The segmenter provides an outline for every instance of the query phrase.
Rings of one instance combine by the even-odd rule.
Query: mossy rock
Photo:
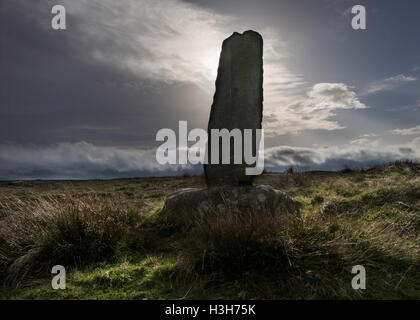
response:
[[[196,217],[227,212],[228,210],[240,215],[253,214],[262,215],[266,214],[271,215],[284,215],[282,214],[300,215],[300,204],[292,200],[287,194],[268,185],[260,185],[256,186],[223,186],[204,189],[192,188],[183,189],[172,194],[166,198],[164,207],[160,215],[170,223],[179,227],[189,226],[194,222]]]

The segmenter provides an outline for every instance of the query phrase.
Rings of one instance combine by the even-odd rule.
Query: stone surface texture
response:
[[[215,92],[208,125],[209,145],[211,147],[211,129],[240,129],[243,133],[243,129],[261,129],[263,109],[263,41],[260,34],[251,30],[240,34],[235,32],[228,38],[224,40],[220,57]],[[206,181],[209,186],[218,185],[248,185],[252,184],[254,176],[244,174],[246,166],[243,156],[244,148],[242,148],[242,164],[233,164],[233,143],[230,144],[230,155],[231,164],[221,164],[221,142],[220,140],[219,155],[219,164],[209,164],[204,166]],[[255,140],[255,131],[253,131],[253,148],[254,156],[258,146]],[[208,159],[211,160],[211,151],[208,147]]]
[[[261,214],[276,215],[292,214],[290,215],[300,216],[299,204],[293,201],[287,194],[268,185],[248,186],[229,186],[224,186],[203,189],[195,188],[186,188],[176,192],[166,198],[165,204],[162,212],[171,222],[176,221],[182,224],[187,224],[193,220],[194,216],[223,213],[229,210],[240,215],[249,213],[255,215]]]

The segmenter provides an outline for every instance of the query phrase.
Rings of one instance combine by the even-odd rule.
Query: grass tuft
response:
[[[75,266],[80,267],[95,262],[99,262],[111,258],[117,254],[120,246],[125,240],[136,236],[142,223],[143,219],[135,210],[119,206],[118,199],[101,199],[94,197],[90,197],[83,200],[73,198],[70,194],[63,198],[43,197],[32,195],[31,199],[24,202],[16,201],[19,205],[16,209],[1,220],[0,229],[0,256],[2,271],[8,283],[18,286],[39,276],[45,276],[53,265]]]

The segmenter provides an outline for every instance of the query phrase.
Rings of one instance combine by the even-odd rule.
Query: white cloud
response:
[[[401,74],[381,80],[372,82],[373,83],[369,84],[362,94],[362,95],[366,95],[375,94],[382,91],[386,91],[395,89],[407,83],[412,82],[417,80],[417,77],[407,76],[403,74]]]
[[[410,128],[402,129],[395,129],[391,131],[393,133],[399,135],[405,135],[403,136],[409,135],[413,135],[420,134],[420,125],[418,125],[418,126]]]
[[[0,145],[0,179],[35,178],[55,178],[59,179],[78,178],[100,178],[129,177],[147,175],[172,174],[179,174],[184,170],[192,170],[192,165],[159,165],[156,160],[156,150],[152,148],[133,148],[98,146],[82,141],[75,143],[63,143],[47,146]]]
[[[368,134],[363,134],[358,137],[357,138],[350,141],[350,143],[351,145],[368,147],[375,147],[379,145],[380,139],[378,139],[376,138],[380,136],[377,134],[370,133]]]
[[[413,139],[410,143],[411,144],[417,146],[419,146],[420,148],[420,137],[417,137]]]
[[[366,146],[365,147],[369,146],[373,147],[378,146],[379,142],[379,140],[373,140],[365,137],[361,137],[356,139],[350,141],[351,146],[352,145]]]
[[[299,94],[289,97],[289,101],[282,101],[288,104],[283,108],[272,109],[270,105],[268,106],[269,112],[269,121],[265,121],[265,129],[268,135],[282,134],[292,132],[298,132],[304,130],[334,130],[343,129],[344,127],[336,121],[330,119],[336,115],[336,111],[340,109],[364,109],[368,107],[360,101],[354,91],[347,85],[343,83],[317,83],[305,94]]]
[[[356,167],[372,165],[385,162],[389,162],[404,159],[418,159],[420,155],[420,148],[414,149],[410,146],[387,146],[379,150],[365,146],[351,146],[345,147],[333,146],[321,148],[307,148],[288,146],[281,146],[270,148],[265,151],[265,159],[266,169],[270,170],[286,168],[290,166],[296,166],[307,169],[339,170],[346,166],[354,166]]]
[[[363,109],[367,107],[358,100],[356,93],[350,90],[350,89],[346,84],[340,83],[317,83],[311,90],[308,94],[310,103],[313,105],[315,110],[324,110],[347,109]]]

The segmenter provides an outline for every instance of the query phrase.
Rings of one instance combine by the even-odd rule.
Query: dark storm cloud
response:
[[[68,14],[68,31],[55,31],[50,28],[52,1],[2,1],[2,17],[0,62],[1,66],[0,82],[2,87],[0,115],[0,142],[30,143],[43,144],[63,142],[75,142],[83,140],[98,144],[116,145],[153,144],[155,132],[162,127],[176,127],[176,117],[180,113],[195,126],[203,125],[205,120],[198,119],[192,111],[201,105],[202,90],[192,83],[181,82],[169,84],[161,81],[151,81],[147,76],[92,58],[93,43],[83,43],[83,30],[78,30],[78,17]],[[99,51],[106,52],[118,43],[102,43]],[[148,55],[140,46],[136,55]]]

